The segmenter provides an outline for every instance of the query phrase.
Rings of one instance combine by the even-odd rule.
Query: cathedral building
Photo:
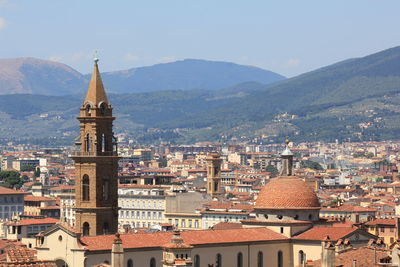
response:
[[[56,260],[57,267],[94,266],[135,267],[162,267],[173,266],[190,267],[289,267],[302,265],[308,260],[319,260],[326,247],[324,244],[329,240],[329,249],[335,247],[339,253],[342,244],[350,244],[354,247],[361,247],[377,237],[360,229],[346,226],[335,227],[320,219],[319,214],[320,207],[317,195],[303,180],[292,175],[293,155],[287,145],[282,155],[282,169],[281,176],[273,179],[262,188],[254,208],[257,218],[241,220],[243,228],[218,230],[202,230],[174,232],[136,233],[116,234],[118,209],[117,204],[117,147],[112,130],[112,108],[106,96],[96,61],[87,95],[80,110],[80,140],[77,144],[79,149],[73,156],[76,166],[76,227],[72,228],[62,224],[57,224],[37,236],[36,247],[38,259],[45,260]],[[215,197],[221,193],[220,184],[221,161],[218,154],[211,153],[207,160],[208,166],[208,193]],[[323,259],[329,263],[330,256]]]

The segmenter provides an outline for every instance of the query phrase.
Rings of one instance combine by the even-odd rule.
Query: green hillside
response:
[[[261,137],[265,142],[275,141],[289,134],[295,141],[373,140],[400,139],[400,50],[399,46],[366,57],[348,60],[270,85],[253,82],[242,83],[228,88],[217,90],[175,90],[130,94],[110,94],[110,99],[117,117],[115,124],[117,133],[125,133],[141,142],[155,143],[163,140],[182,143],[188,143],[197,141],[229,139],[250,140],[255,137]],[[83,96],[54,97],[34,95],[5,95],[0,98],[0,142],[18,138],[20,142],[27,140],[38,142],[63,142],[70,145],[77,133],[78,125],[75,118]]]

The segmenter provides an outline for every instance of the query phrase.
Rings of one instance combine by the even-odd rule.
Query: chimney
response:
[[[326,236],[324,240],[322,242],[321,264],[321,267],[335,267],[335,247],[331,240],[330,240],[329,236]]]
[[[122,245],[122,241],[119,233],[115,233],[115,238],[112,245],[111,258],[111,266],[114,267],[123,267],[124,257],[124,250]]]

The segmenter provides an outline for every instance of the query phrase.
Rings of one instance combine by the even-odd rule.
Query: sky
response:
[[[118,0],[114,1],[90,0],[0,0],[0,58],[33,57],[58,61],[66,64],[83,73],[90,73],[95,50],[100,58],[101,71],[112,71],[175,61],[190,58],[232,62],[260,67],[291,77],[349,58],[360,57],[392,47],[400,45],[400,0],[394,0],[259,0]]]

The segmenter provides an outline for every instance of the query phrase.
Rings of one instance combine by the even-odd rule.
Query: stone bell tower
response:
[[[112,107],[107,98],[100,75],[98,67],[98,59],[95,59],[93,72],[86,97],[80,109],[80,114],[78,118],[80,125],[80,140],[76,143],[80,150],[73,153],[72,157],[75,162],[75,175],[76,183],[75,187],[76,203],[76,230],[84,235],[99,235],[111,233],[116,233],[118,228],[118,164],[117,145],[116,140],[113,134],[113,124]]]
[[[206,159],[207,165],[207,193],[211,195],[212,197],[216,197],[220,195],[222,193],[221,188],[221,168],[222,160],[219,153],[210,153]]]

